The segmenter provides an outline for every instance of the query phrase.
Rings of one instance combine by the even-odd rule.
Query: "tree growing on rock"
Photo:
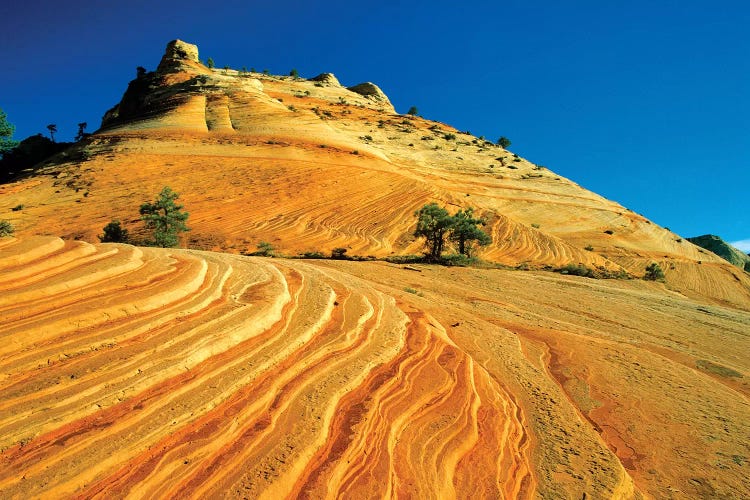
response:
[[[55,142],[54,135],[57,131],[57,127],[56,124],[50,124],[45,128],[47,128],[50,134],[50,139],[51,137],[52,142]]]
[[[453,219],[445,208],[440,207],[434,202],[424,206],[414,214],[418,217],[417,226],[413,236],[425,238],[428,251],[428,259],[432,261],[436,261],[440,259],[445,243],[446,237],[452,228],[454,223]]]
[[[418,114],[418,108],[415,106],[411,106],[407,112],[408,115],[415,116]]]
[[[497,145],[498,145],[504,149],[506,149],[511,145],[511,141],[506,137],[502,136],[497,140]]]
[[[489,245],[492,241],[490,236],[477,226],[484,224],[484,220],[474,217],[473,212],[473,208],[469,207],[464,210],[460,210],[452,217],[453,221],[449,236],[450,240],[458,246],[458,250],[460,254],[470,257],[473,250],[473,241],[482,246]]]
[[[207,66],[209,69],[213,69],[215,67],[215,63],[213,59],[210,57],[208,58],[207,59]]]
[[[78,132],[75,138],[75,141],[79,141],[88,135],[90,135],[85,133],[85,129],[87,128],[87,122],[80,122],[82,123],[78,123]]]
[[[5,112],[0,109],[0,157],[5,153],[10,151],[18,145],[18,142],[12,139],[12,137],[15,131],[15,126],[8,122]]]
[[[144,221],[146,228],[153,231],[153,239],[146,243],[150,245],[166,248],[177,247],[179,240],[179,234],[190,230],[185,224],[190,214],[182,211],[183,206],[174,202],[179,198],[179,194],[173,191],[169,186],[165,186],[161,191],[156,201],[142,204],[140,208],[141,219]]]

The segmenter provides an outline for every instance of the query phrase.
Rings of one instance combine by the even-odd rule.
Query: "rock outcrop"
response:
[[[347,89],[363,96],[371,100],[392,106],[386,94],[376,85],[370,82],[364,82],[348,88]]]
[[[734,265],[746,271],[750,272],[750,257],[721,239],[719,236],[709,234],[696,237],[686,238],[692,243],[712,252]]]
[[[198,47],[195,45],[177,39],[169,42],[167,45],[165,53],[161,60],[157,69],[158,73],[170,73],[179,71],[183,71],[187,69],[194,69],[196,65],[200,65]]]
[[[340,83],[333,73],[322,73],[312,78],[311,77],[310,81],[320,82],[331,86],[335,86],[340,87],[341,85]]]

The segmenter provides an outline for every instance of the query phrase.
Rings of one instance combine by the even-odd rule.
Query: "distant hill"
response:
[[[709,234],[695,237],[686,238],[691,242],[714,253],[736,266],[750,272],[750,257],[728,243],[722,240],[719,236]]]

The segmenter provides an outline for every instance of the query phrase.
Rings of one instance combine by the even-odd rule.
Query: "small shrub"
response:
[[[536,229],[539,229],[540,228],[540,224],[536,223],[532,223],[531,226],[532,227]]]
[[[646,268],[644,276],[644,280],[657,281],[663,281],[665,277],[663,271],[657,263],[650,263]]]
[[[288,75],[294,78],[298,78],[299,76],[298,72],[296,69],[292,69]]]
[[[13,207],[10,209],[14,212],[16,212],[22,210],[24,207],[24,205],[22,204],[20,204]]]
[[[613,235],[614,233],[614,231],[610,229],[606,230],[605,229],[604,233],[609,235]]]
[[[595,248],[591,245],[587,245],[587,246],[583,248],[588,251],[593,251],[594,249]]]
[[[267,256],[271,257],[275,255],[275,249],[271,243],[265,241],[261,241],[257,246],[257,251],[252,254],[254,255]]]
[[[316,251],[308,251],[301,254],[300,253],[301,258],[314,259],[322,259],[326,258],[324,254],[322,252]]]
[[[3,237],[12,236],[14,232],[14,228],[11,223],[7,220],[0,220],[0,237]]]
[[[452,133],[447,133],[449,134],[445,134],[444,137],[445,140],[454,140],[456,139],[456,135]]]
[[[562,274],[572,275],[591,278],[595,278],[596,276],[594,270],[588,267],[581,263],[577,264],[578,265],[571,263],[557,269],[556,271]]]
[[[408,254],[406,255],[395,255],[389,256],[384,259],[386,262],[398,264],[402,264],[421,263],[426,262],[426,258],[424,255]]]
[[[416,106],[411,106],[407,112],[408,115],[415,116],[418,114],[418,110]]]
[[[109,242],[116,243],[126,243],[128,240],[128,233],[127,229],[123,229],[119,220],[113,220],[103,228],[103,234],[98,236],[100,242],[105,243]]]
[[[498,145],[504,149],[506,149],[511,145],[511,141],[507,138],[503,136],[501,136],[497,141],[497,145]]]
[[[347,259],[346,255],[347,249],[342,247],[336,247],[338,248],[334,248],[331,252],[331,257],[332,259],[343,260]]]

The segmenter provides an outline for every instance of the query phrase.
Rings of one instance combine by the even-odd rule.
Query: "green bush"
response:
[[[331,257],[332,259],[343,260],[347,259],[346,253],[348,249],[341,247],[336,247],[338,248],[334,248],[331,252]]]
[[[650,263],[646,268],[644,276],[644,280],[657,281],[663,281],[665,277],[664,273],[660,266],[656,263]]]
[[[275,249],[271,243],[265,241],[261,241],[257,246],[257,251],[252,255],[269,256],[275,256]]]
[[[416,106],[411,106],[407,112],[408,115],[415,116],[418,114],[418,110]]]
[[[556,270],[556,271],[562,274],[566,274],[591,278],[595,278],[596,276],[594,270],[588,267],[581,263],[577,264],[570,263]]]
[[[119,220],[113,220],[103,228],[103,234],[97,236],[102,243],[110,242],[119,243],[126,243],[128,240],[128,233],[127,229],[122,228]]]
[[[213,69],[215,66],[214,60],[210,57],[207,60],[207,66],[209,69]]]
[[[3,237],[12,236],[14,232],[14,228],[11,223],[7,220],[0,220],[0,237]]]
[[[294,78],[298,78],[299,76],[298,72],[296,69],[292,69],[288,75]]]
[[[511,145],[511,141],[507,138],[503,136],[501,136],[497,141],[497,145],[498,145],[504,149],[506,149]]]

